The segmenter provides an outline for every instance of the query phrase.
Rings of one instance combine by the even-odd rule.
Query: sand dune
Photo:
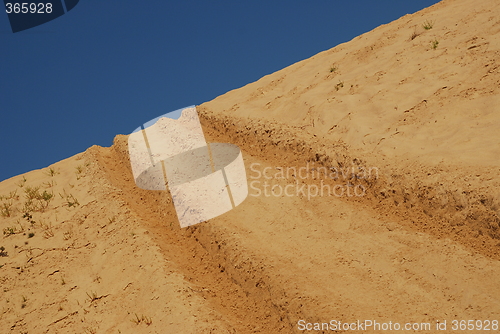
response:
[[[453,320],[481,320],[483,325],[500,320],[500,199],[499,128],[500,4],[495,1],[446,0],[415,14],[409,15],[219,97],[198,107],[207,142],[235,143],[242,149],[251,195],[235,209],[208,222],[180,229],[169,192],[141,190],[135,186],[128,155],[127,136],[118,135],[111,148],[95,147],[46,168],[0,182],[2,236],[0,258],[0,333],[299,333],[301,324],[369,320],[381,323],[430,324],[432,329],[414,332],[436,332],[436,322],[447,322],[445,333],[453,333]],[[313,189],[329,191],[311,196]],[[324,328],[313,333],[336,332]],[[338,177],[325,177],[324,170]],[[370,327],[357,332],[374,332]]]

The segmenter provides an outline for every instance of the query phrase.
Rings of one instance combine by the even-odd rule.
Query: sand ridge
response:
[[[208,222],[180,229],[169,191],[148,191],[136,188],[130,165],[126,136],[118,135],[112,147],[91,147],[87,151],[43,169],[17,176],[0,183],[1,208],[0,227],[4,232],[0,260],[0,333],[299,333],[298,321],[325,322],[335,319],[346,323],[365,318],[385,322],[435,323],[440,321],[500,319],[500,262],[500,186],[498,155],[498,80],[500,5],[494,1],[446,0],[419,12],[402,18],[197,107],[207,142],[233,143],[241,148],[249,181],[268,182],[278,190],[324,183],[349,189],[363,185],[364,196],[306,196],[298,191],[289,196],[253,196],[255,188],[239,207]],[[255,177],[255,169],[275,171],[288,166],[345,170],[360,166],[377,168],[377,177],[361,178],[344,176],[334,180],[318,176],[305,179]],[[432,21],[432,30],[422,28]]]

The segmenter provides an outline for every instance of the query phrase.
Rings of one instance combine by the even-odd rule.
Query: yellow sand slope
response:
[[[203,104],[199,110],[207,141],[236,143],[243,151],[251,195],[234,210],[206,222],[180,230],[170,193],[137,189],[132,176],[125,136],[117,136],[112,148],[91,147],[87,151],[48,167],[0,182],[0,227],[4,232],[0,242],[0,333],[298,333],[305,324],[369,321],[430,326],[433,333],[437,323],[447,322],[445,333],[454,333],[454,321],[479,320],[493,330],[500,313],[500,229],[499,126],[500,4],[495,1],[449,0],[405,17]],[[341,196],[304,193],[298,189],[341,189]],[[325,177],[320,170],[336,171],[338,178]],[[372,175],[351,174],[371,167]],[[280,170],[292,171],[285,177],[279,177]],[[422,28],[431,22],[432,29]]]

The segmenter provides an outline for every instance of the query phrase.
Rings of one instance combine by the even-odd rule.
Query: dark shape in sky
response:
[[[65,0],[66,8],[67,12],[68,12],[72,9],[78,4],[79,0]]]

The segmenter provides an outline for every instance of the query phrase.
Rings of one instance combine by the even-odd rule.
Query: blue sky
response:
[[[110,146],[115,134],[128,134],[145,122],[160,115],[187,106],[200,104],[313,55],[347,41],[376,27],[434,4],[438,0],[320,1],[259,1],[157,1],[80,0],[79,4],[67,14],[40,26],[13,34],[6,13],[0,13],[0,111],[2,127],[0,133],[0,181],[34,169],[42,168],[83,151],[93,145]]]

